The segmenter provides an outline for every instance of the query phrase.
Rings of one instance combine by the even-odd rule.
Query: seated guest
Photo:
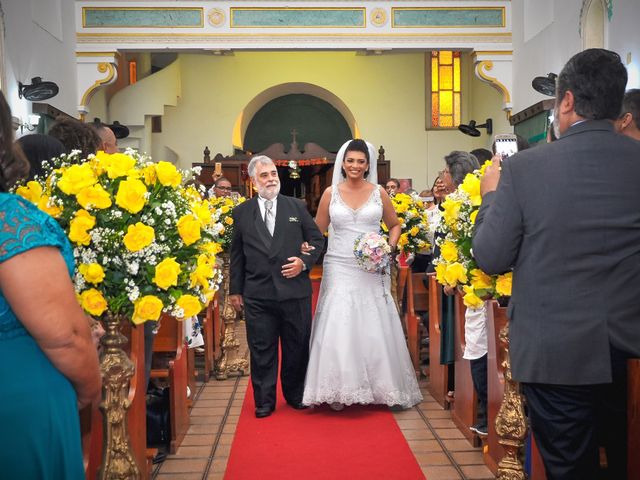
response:
[[[30,180],[37,176],[43,175],[42,162],[57,157],[66,152],[64,145],[58,140],[50,135],[38,134],[29,134],[19,138],[16,143],[23,153],[29,162],[30,166],[30,171],[29,178]]]
[[[393,195],[397,193],[400,187],[400,183],[398,179],[394,178],[390,178],[386,183],[385,185],[385,189],[388,195]]]
[[[617,131],[636,140],[640,140],[640,89],[631,89],[626,92],[623,100],[622,113],[616,121],[615,123]]]
[[[215,180],[214,185],[210,188],[208,192],[209,198],[218,198],[227,197],[231,196],[232,192],[232,186],[230,181],[225,177],[221,176]]]
[[[0,222],[0,343],[0,381],[2,396],[0,404],[0,471],[4,479],[84,479],[78,409],[98,400],[101,382],[97,356],[85,315],[78,303],[71,279],[74,264],[72,248],[64,232],[55,220],[21,197],[7,193],[0,193],[0,207],[3,213]],[[0,190],[4,192],[18,179],[25,179],[29,169],[27,160],[13,155],[11,114],[4,97],[0,95]]]
[[[101,143],[97,149],[103,151],[106,153],[111,154],[118,153],[119,151],[117,143],[117,139],[113,131],[109,126],[103,123],[102,124],[97,118],[91,125],[95,130],[99,137],[100,137]]]
[[[58,139],[65,147],[67,154],[74,150],[81,150],[81,158],[87,158],[89,154],[95,154],[102,145],[102,141],[93,127],[88,124],[69,117],[59,116],[54,124],[49,130],[48,134]]]
[[[473,246],[474,256],[483,272],[495,275],[514,268],[509,330],[512,376],[520,383],[527,402],[532,430],[549,479],[600,479],[599,441],[605,442],[608,479],[626,479],[627,449],[627,358],[640,356],[640,303],[637,298],[640,273],[640,142],[616,134],[613,123],[620,115],[628,72],[617,53],[602,49],[588,49],[572,56],[559,74],[556,87],[554,127],[559,139],[501,160],[494,159],[481,181],[482,204],[476,219]]]

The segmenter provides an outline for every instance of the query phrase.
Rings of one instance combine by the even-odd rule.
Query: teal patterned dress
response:
[[[75,391],[68,379],[56,369],[16,316],[0,290],[0,478],[28,480],[67,480],[84,479],[77,400]],[[0,263],[36,247],[51,246],[59,248],[71,275],[73,269],[73,254],[66,236],[55,220],[21,197],[12,194],[0,193]],[[31,297],[38,302],[38,292],[24,292]]]

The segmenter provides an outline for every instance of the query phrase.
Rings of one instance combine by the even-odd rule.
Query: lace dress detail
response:
[[[374,189],[366,202],[357,209],[350,208],[341,197],[338,189],[334,186],[329,207],[330,219],[328,250],[324,258],[322,282],[312,330],[310,359],[307,371],[303,403],[310,405],[323,403],[400,405],[407,408],[422,400],[399,317],[390,295],[390,276],[366,272],[357,266],[353,252],[355,239],[362,233],[379,231],[383,208],[378,186]]]
[[[34,339],[23,326],[0,291],[0,383],[2,391],[0,405],[0,473],[1,478],[56,480],[54,479],[77,480],[84,479],[76,394],[70,382],[51,362]],[[0,263],[32,249],[45,246],[57,247],[65,259],[70,275],[73,269],[73,256],[71,247],[63,231],[54,219],[29,202],[14,194],[0,193]],[[24,295],[31,295],[34,302],[38,302],[41,292],[27,291]]]

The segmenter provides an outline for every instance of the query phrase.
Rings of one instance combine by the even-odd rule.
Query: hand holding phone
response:
[[[494,144],[495,154],[500,156],[503,160],[504,159],[518,152],[518,148],[517,137],[515,134],[497,134],[494,138]]]
[[[222,169],[221,162],[215,162],[214,173],[218,175],[221,175],[222,173]]]

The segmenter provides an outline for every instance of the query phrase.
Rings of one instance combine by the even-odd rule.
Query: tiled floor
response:
[[[248,377],[237,377],[218,382],[213,378],[206,384],[199,383],[191,412],[191,426],[181,446],[175,455],[170,455],[161,465],[156,465],[153,471],[153,478],[159,480],[210,480],[223,478],[230,452],[232,442],[248,383]],[[422,380],[420,384],[424,398],[422,403],[409,410],[394,412],[394,416],[427,480],[453,480],[464,479],[475,480],[495,478],[484,464],[481,449],[473,447],[450,419],[450,412],[442,409],[427,391],[427,380]],[[238,335],[240,341],[244,343],[244,335]]]

